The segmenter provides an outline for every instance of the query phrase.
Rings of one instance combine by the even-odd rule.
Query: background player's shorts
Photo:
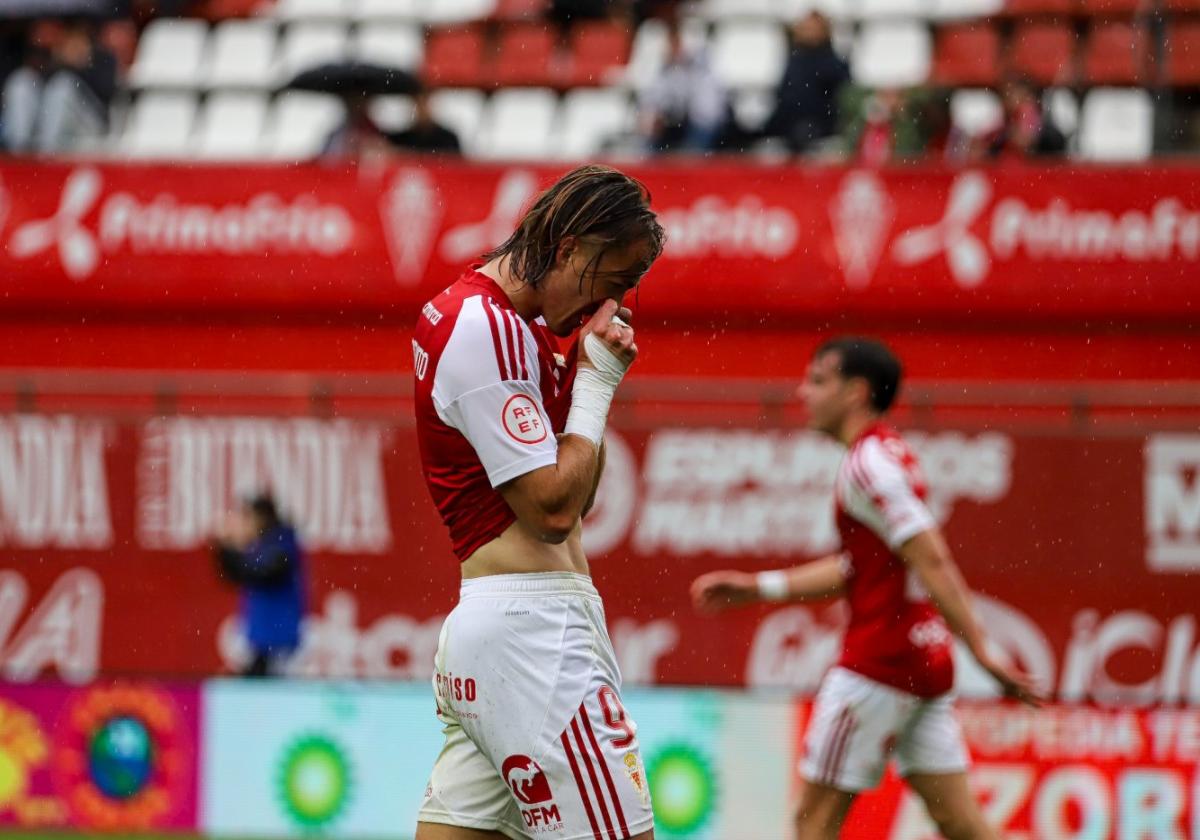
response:
[[[953,710],[953,696],[948,694],[933,698],[922,698],[877,682],[848,669],[836,667],[827,674],[817,697],[807,732],[801,772],[805,779],[845,791],[856,792],[872,788],[879,784],[889,758],[894,757],[902,777],[917,773],[948,773],[964,771],[969,767],[969,759],[959,724]]]
[[[496,575],[464,581],[460,601],[443,624],[435,664],[434,687],[446,741],[434,767],[418,820],[500,832],[511,838],[552,837],[556,840],[621,840],[649,830],[653,822],[648,787],[633,720],[625,713],[620,698],[620,677],[599,596],[587,576],[566,573]]]

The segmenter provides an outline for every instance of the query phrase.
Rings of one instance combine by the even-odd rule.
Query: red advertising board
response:
[[[1029,319],[1098,317],[1194,321],[1200,303],[1193,281],[1200,255],[1200,176],[1194,168],[1037,168],[1018,165],[966,170],[921,167],[874,170],[709,165],[631,168],[648,185],[669,237],[667,248],[638,301],[648,316],[748,322],[840,313],[891,317],[954,315]],[[410,315],[475,257],[505,238],[536,192],[560,174],[560,168],[413,162],[375,170],[300,166],[132,166],[83,162],[0,165],[0,272],[6,279],[6,308],[37,311],[214,311]]]
[[[0,415],[0,675],[22,681],[44,673],[82,681],[100,674],[206,675],[235,667],[241,654],[233,593],[219,584],[205,545],[218,517],[246,491],[271,487],[302,528],[312,559],[310,616],[300,674],[424,679],[430,670],[441,619],[455,603],[459,570],[420,476],[413,430],[407,424],[344,418],[185,415],[137,420],[71,415]],[[994,642],[1064,700],[1138,706],[1161,702],[1200,702],[1200,576],[1200,434],[1164,433],[1090,438],[1017,432],[909,430],[932,487],[931,502],[979,596],[979,610]],[[610,433],[608,465],[597,508],[585,524],[586,544],[628,682],[780,686],[808,692],[837,655],[839,607],[782,606],[705,619],[692,613],[685,592],[694,574],[720,567],[767,568],[793,563],[834,548],[830,494],[840,450],[817,435],[736,418],[703,426],[659,424],[650,415]],[[959,686],[967,696],[986,695],[990,685],[978,671],[964,665]]]
[[[988,822],[1005,838],[1036,840],[1134,840],[1142,838],[1183,838],[1200,836],[1200,709],[1109,710],[1083,706],[1054,705],[1036,711],[1010,704],[960,703],[958,711],[973,761],[971,781]],[[863,795],[854,805],[842,835],[853,840],[934,840],[939,836],[919,800],[891,770],[879,789]],[[810,705],[802,700],[800,718],[806,720]]]

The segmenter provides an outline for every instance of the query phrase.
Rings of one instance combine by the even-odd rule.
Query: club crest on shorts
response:
[[[624,767],[631,782],[637,791],[644,807],[650,808],[650,800],[648,787],[643,766],[636,752],[628,752],[623,759]]]
[[[533,399],[524,394],[516,394],[508,399],[502,410],[502,420],[506,433],[517,442],[530,445],[539,443],[547,438],[547,428],[539,408]]]

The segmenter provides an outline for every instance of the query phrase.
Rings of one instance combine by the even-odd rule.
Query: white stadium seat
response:
[[[935,20],[966,20],[994,15],[1004,10],[1005,0],[934,0],[930,17]]]
[[[599,88],[595,89],[582,88],[568,91],[563,100],[561,129],[555,144],[555,151],[561,159],[580,160],[591,158],[601,152],[606,141],[633,130],[634,109],[627,94],[623,90]]]
[[[915,21],[880,21],[863,24],[851,56],[851,75],[857,84],[875,88],[902,88],[924,83],[929,75],[931,59],[931,40],[929,31],[924,23]]]
[[[218,92],[209,96],[201,116],[198,136],[195,143],[196,156],[204,159],[249,160],[259,156],[267,108],[266,97],[262,94],[254,92]]]
[[[1088,93],[1083,103],[1080,120],[1079,141],[1080,156],[1087,159],[1109,161],[1139,161],[1149,158],[1153,149],[1153,128],[1154,114],[1153,105],[1148,91],[1138,88],[1096,88]]]
[[[349,7],[354,18],[358,20],[389,20],[420,21],[423,17],[422,10],[429,0],[348,0]]]
[[[733,18],[758,18],[781,19],[787,15],[787,2],[783,0],[702,0],[696,11],[701,17],[712,20],[719,20]]]
[[[341,20],[349,14],[349,0],[278,0],[273,11],[274,16],[280,19],[289,21],[327,19],[332,20]]]
[[[409,24],[385,23],[365,23],[359,26],[352,43],[351,53],[354,58],[383,66],[414,70],[420,67],[424,51],[424,33],[419,27]]]
[[[779,82],[788,54],[787,38],[782,26],[772,21],[732,21],[719,24],[712,42],[711,55],[714,72],[727,87],[736,88],[773,86]]]
[[[339,98],[331,95],[297,91],[282,93],[275,101],[272,107],[262,145],[266,155],[274,159],[287,160],[307,160],[317,155],[328,137],[344,117],[344,106]]]
[[[978,137],[999,127],[1003,120],[1003,106],[998,96],[988,89],[959,89],[952,93],[950,102],[951,120],[954,126],[970,137]]]
[[[406,129],[413,123],[415,107],[413,99],[408,96],[396,95],[374,97],[370,103],[369,110],[372,121],[383,131],[394,132]]]
[[[734,96],[732,105],[735,116],[741,125],[751,130],[762,128],[774,110],[776,103],[775,88],[743,89]]]
[[[198,80],[208,35],[208,26],[204,21],[161,18],[150,22],[138,42],[137,54],[128,74],[133,87],[195,87]]]
[[[495,10],[498,0],[427,0],[418,4],[422,19],[429,24],[439,25],[483,19],[489,17]]]
[[[896,19],[925,18],[930,16],[935,6],[935,0],[850,0],[849,6],[854,15],[865,20],[877,19]]]
[[[140,158],[182,158],[188,156],[188,148],[197,109],[196,97],[192,93],[152,91],[141,94],[134,103],[120,145],[119,152],[129,157]]]
[[[470,154],[474,151],[476,138],[479,130],[484,108],[484,97],[480,91],[472,89],[441,89],[433,92],[430,96],[430,108],[435,121],[454,131],[457,135],[464,153]]]
[[[533,160],[550,156],[553,151],[552,136],[559,99],[553,90],[534,88],[529,89],[509,88],[498,91],[490,100],[481,128],[474,156],[483,158]]]
[[[1043,105],[1056,126],[1060,130],[1068,137],[1074,136],[1079,128],[1080,109],[1078,100],[1071,89],[1064,87],[1053,87],[1045,90],[1043,94]]]
[[[219,24],[214,30],[205,80],[206,85],[213,88],[230,87],[266,87],[272,85],[271,68],[275,53],[276,29],[274,22],[266,20],[231,20]]]
[[[347,45],[346,28],[340,24],[306,22],[289,26],[283,37],[275,73],[275,82],[281,84],[298,73],[326,63],[346,59]]]

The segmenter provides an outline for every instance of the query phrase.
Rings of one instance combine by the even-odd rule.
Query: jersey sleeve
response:
[[[894,551],[912,537],[937,525],[935,518],[913,488],[912,481],[903,467],[878,439],[868,439],[853,453],[850,465],[850,479],[854,486],[869,503],[875,516],[866,517],[866,523]]]
[[[441,420],[462,434],[472,446],[493,487],[557,461],[557,442],[542,401],[536,342],[517,316],[480,298],[466,302],[436,368],[432,400]]]

